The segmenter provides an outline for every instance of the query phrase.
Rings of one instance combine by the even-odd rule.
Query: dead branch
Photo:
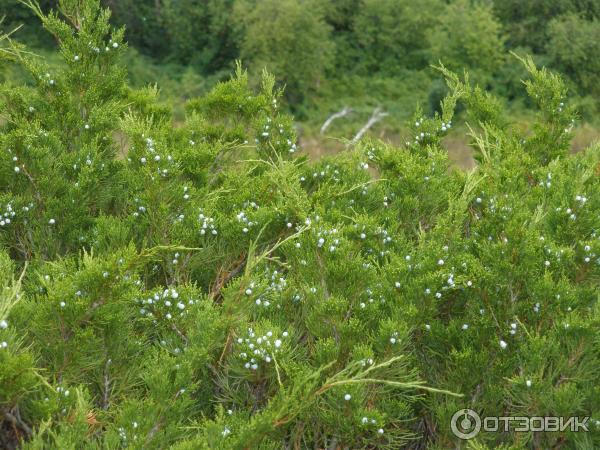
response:
[[[2,411],[4,418],[8,420],[14,427],[17,427],[23,431],[28,437],[32,436],[33,432],[31,428],[21,419],[20,414],[18,407],[15,407],[12,412],[8,410],[4,410]]]
[[[379,121],[390,114],[382,111],[380,107],[377,107],[373,112],[371,116],[367,122],[358,132],[354,137],[349,144],[349,146],[355,145],[370,128]]]
[[[353,110],[346,106],[342,109],[342,110],[333,114],[329,116],[325,122],[323,124],[320,130],[320,135],[324,134],[324,133],[334,120],[341,118],[350,114]]]

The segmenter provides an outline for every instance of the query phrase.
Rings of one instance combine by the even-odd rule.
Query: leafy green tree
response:
[[[326,20],[333,28],[336,33],[339,32],[350,31],[352,27],[352,22],[355,15],[361,4],[361,0],[333,0],[322,5],[326,11]]]
[[[126,37],[128,44],[144,54],[150,55],[158,60],[164,60],[169,58],[171,50],[168,31],[164,27],[162,15],[162,0],[103,0],[102,4],[111,10],[111,22],[116,26],[121,27],[125,27],[127,36]]]
[[[3,25],[4,31],[8,32],[20,26],[19,37],[31,45],[40,48],[53,48],[55,43],[44,31],[40,23],[36,18],[35,14],[20,0],[0,0],[0,16],[5,18]],[[39,3],[41,9],[47,12],[58,3],[54,0],[41,0]]]
[[[526,1],[516,0],[493,0],[495,14],[503,25],[507,38],[507,42],[511,48],[524,47],[538,53],[543,53],[546,46],[546,35],[548,23],[558,16],[570,13],[583,16],[587,19],[600,18],[600,4],[594,0],[530,0]]]
[[[102,2],[113,10],[113,22],[119,25],[125,25],[128,42],[144,54],[164,62],[174,62],[192,66],[204,74],[209,74],[225,69],[230,70],[237,55],[238,50],[233,40],[231,28],[231,17],[233,0],[224,1],[188,0],[183,1],[161,0],[132,1],[128,0],[121,1],[105,0]]]
[[[439,27],[440,13],[444,8],[444,2],[437,0],[429,0],[422,2],[417,2],[401,0],[365,0],[360,3],[352,24],[355,42],[360,47],[357,64],[364,73],[381,72],[391,74],[402,68],[421,69],[429,64],[427,49],[429,45],[427,38],[429,31]]]
[[[237,58],[238,50],[233,40],[231,19],[233,0],[223,1],[188,0],[184,1],[165,0],[161,8],[161,22],[167,36],[170,47],[168,59],[198,67],[203,74],[213,73],[224,69],[231,70],[233,61]]]
[[[473,4],[468,0],[456,0],[445,7],[444,11],[440,15],[440,25],[432,29],[429,38],[431,60],[436,61],[441,61],[452,69],[467,68],[476,76],[483,80],[488,79],[499,69],[504,57],[503,36],[500,24],[495,18],[489,4],[477,2]]]
[[[337,77],[341,72],[348,73],[356,70],[360,59],[360,52],[356,44],[356,38],[353,31],[353,25],[354,19],[361,4],[361,0],[333,0],[328,2],[324,2],[320,5],[324,12],[326,22],[331,26],[331,39],[335,45],[334,66],[337,70],[332,74],[328,74],[328,78]]]
[[[600,71],[600,47],[598,43],[600,39],[600,20],[586,20],[574,14],[557,17],[548,24],[548,41],[546,47],[546,51],[554,67],[572,79],[579,90],[583,95],[590,94],[597,98],[600,94],[600,87],[598,83],[598,75]]]
[[[292,104],[301,102],[304,96],[317,89],[324,80],[326,70],[332,66],[334,48],[330,35],[330,26],[325,22],[323,10],[318,2],[298,0],[240,0],[235,7],[235,20],[239,31],[240,47],[242,61],[257,72],[266,68],[278,78],[286,87],[286,95]]]

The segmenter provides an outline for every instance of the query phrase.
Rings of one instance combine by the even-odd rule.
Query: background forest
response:
[[[285,88],[285,106],[294,114],[303,148],[320,155],[342,147],[338,141],[319,137],[319,128],[330,115],[348,106],[352,112],[331,124],[325,135],[349,139],[366,123],[375,108],[379,107],[388,114],[371,130],[375,135],[397,143],[405,141],[405,123],[418,102],[427,115],[435,111],[446,92],[442,78],[430,66],[441,61],[452,70],[468,70],[472,80],[503,99],[513,115],[526,129],[530,121],[525,109],[531,106],[521,81],[527,73],[510,53],[533,55],[535,63],[556,70],[564,76],[581,119],[575,131],[573,147],[579,150],[597,139],[596,119],[600,104],[600,2],[593,0],[328,0],[102,0],[112,11],[112,24],[125,26],[125,37],[130,46],[126,57],[131,82],[135,87],[157,82],[163,99],[176,108],[175,120],[182,120],[184,100],[207,93],[217,82],[228,78],[239,58],[257,83],[266,67]],[[6,15],[5,30],[24,24],[15,36],[44,54],[57,44],[45,34],[29,9],[17,0],[0,0],[0,11]],[[446,140],[452,155],[469,165],[467,143],[452,133]],[[22,72],[4,69],[0,76],[18,81],[23,77]],[[44,0],[39,3],[44,12],[56,6],[57,1]]]

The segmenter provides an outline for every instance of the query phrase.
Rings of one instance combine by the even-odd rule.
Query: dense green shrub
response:
[[[324,13],[318,2],[294,0],[245,0],[236,2],[234,18],[240,38],[240,55],[243,60],[259,70],[266,68],[285,83],[288,98],[293,102],[301,102],[304,96],[317,89],[324,76],[324,71],[331,66],[333,54],[333,46],[329,36],[330,28],[324,19]]]
[[[399,104],[408,101],[437,102],[442,92],[430,66],[440,61],[455,71],[468,69],[474,80],[508,99],[510,107],[522,116],[526,114],[520,80],[524,74],[508,55],[508,50],[521,54],[532,53],[537,64],[561,71],[577,99],[573,98],[583,119],[595,123],[599,100],[594,66],[600,5],[597,0],[422,0],[418,2],[402,0],[289,0],[277,2],[269,0],[102,0],[101,4],[112,10],[111,23],[117,27],[126,26],[126,39],[131,48],[126,57],[132,85],[137,87],[156,82],[161,88],[161,99],[174,104],[176,121],[182,120],[185,101],[192,96],[204,94],[218,82],[226,80],[240,58],[249,69],[255,86],[260,82],[260,73],[266,66],[285,87],[286,106],[312,135],[328,116],[348,105],[348,98],[359,112],[345,118],[348,138],[363,124],[375,107],[382,107],[390,116],[375,129],[394,137],[411,112]],[[7,15],[2,27],[5,32],[21,25],[16,36],[47,57],[55,45],[35,19],[35,15],[19,0],[0,0],[0,17]],[[20,84],[22,71],[12,65],[0,68],[0,79]],[[45,0],[39,2],[44,12],[59,5],[57,0]]]
[[[600,39],[600,19],[586,20],[574,14],[560,17],[549,23],[548,34],[547,52],[554,66],[562,72],[568,75],[579,88],[581,92],[596,98],[600,92],[597,76],[600,71],[600,47],[598,43]]]
[[[416,2],[400,0],[365,0],[360,3],[352,24],[354,37],[358,50],[358,56],[356,64],[363,74],[377,72],[391,74],[403,69],[421,69],[427,66],[429,59],[429,51],[428,32],[439,26],[440,17],[439,13],[445,6],[441,0],[429,0],[421,2]]]
[[[203,74],[210,74],[231,66],[232,60],[236,57],[238,52],[234,42],[231,29],[233,24],[231,18],[233,1],[214,0],[210,1],[191,0],[181,1],[165,0],[160,7],[160,13],[162,29],[167,32],[168,53],[166,55],[166,59],[189,64],[194,67],[199,68]]]
[[[595,0],[530,0],[526,1],[516,0],[494,0],[493,5],[497,17],[504,25],[508,41],[511,46],[527,47],[533,52],[544,52],[547,40],[547,27],[552,20],[562,15],[569,14],[578,14],[588,20],[600,17],[600,4]]]
[[[476,73],[483,81],[496,73],[504,57],[503,38],[500,24],[493,16],[491,6],[478,3],[473,4],[468,0],[456,0],[445,8],[440,17],[440,24],[431,28],[429,47],[431,56],[435,60],[441,60],[456,70],[464,68]]]
[[[254,91],[243,69],[204,97],[188,102],[185,122],[174,128],[169,110],[157,102],[154,89],[133,90],[125,83],[123,31],[111,29],[98,0],[62,1],[63,19],[36,10],[48,31],[57,36],[64,64],[48,73],[43,61],[18,49],[0,54],[24,66],[36,81],[34,86],[2,87],[0,147],[0,444],[5,447],[40,448],[453,448],[463,445],[450,431],[450,419],[456,410],[469,407],[484,415],[592,416],[589,433],[482,433],[470,448],[598,448],[598,417],[600,233],[600,147],[569,156],[570,129],[575,116],[561,78],[523,59],[529,77],[524,86],[536,106],[537,122],[527,135],[505,117],[500,100],[441,66],[449,88],[437,115],[426,116],[417,110],[409,126],[413,137],[399,149],[368,139],[335,156],[312,162],[297,152],[291,117],[281,111],[281,95],[273,77],[264,72],[260,87]],[[457,103],[466,109],[479,166],[471,172],[451,170],[441,139],[449,132]]]
[[[25,5],[19,0],[0,0],[0,17],[5,19],[4,25],[6,29],[4,31],[12,30],[16,28],[21,27],[19,34],[20,38],[27,41],[31,45],[40,48],[54,47],[55,41],[49,38],[40,25],[33,11]],[[47,11],[57,4],[55,0],[41,0],[38,3],[43,10]]]

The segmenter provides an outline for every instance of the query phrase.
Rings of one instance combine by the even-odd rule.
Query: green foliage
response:
[[[431,54],[434,60],[440,60],[447,63],[451,69],[467,68],[479,77],[490,76],[498,70],[503,58],[503,38],[500,24],[493,15],[491,5],[477,2],[473,3],[469,0],[457,0],[448,5],[440,16],[440,25],[432,27],[430,40]]]
[[[54,46],[54,41],[48,39],[36,17],[35,13],[20,0],[0,0],[0,17],[7,19],[4,23],[5,31],[12,30],[18,27],[23,27],[19,32],[20,37],[35,47],[47,48]],[[47,11],[57,4],[55,0],[43,0],[38,3],[43,11]]]
[[[233,39],[231,16],[233,1],[213,1],[187,0],[183,1],[163,0],[159,1],[149,0],[104,0],[103,4],[113,10],[113,23],[127,26],[127,41],[143,54],[149,56],[162,63],[174,63],[190,65],[204,74],[212,73],[231,68],[232,63],[238,52]]]
[[[600,4],[594,0],[531,0],[527,1],[513,0],[494,0],[494,9],[497,16],[506,28],[507,36],[511,45],[526,47],[536,52],[545,50],[547,26],[554,18],[564,14],[580,14],[588,20],[600,17]]]
[[[551,21],[548,27],[548,34],[549,38],[546,49],[549,57],[556,68],[570,77],[583,93],[597,98],[599,91],[597,76],[600,71],[600,50],[597,44],[600,40],[600,19],[586,20],[574,14],[561,16]]]
[[[600,446],[598,418],[600,237],[600,147],[569,155],[570,125],[574,117],[563,79],[523,57],[524,87],[536,109],[534,126],[525,133],[508,119],[500,99],[441,65],[448,89],[436,114],[417,109],[408,127],[413,136],[400,148],[367,138],[336,155],[314,161],[297,154],[292,118],[281,109],[282,92],[267,71],[256,88],[239,64],[232,79],[217,84],[210,93],[187,103],[185,120],[174,126],[170,110],[158,101],[156,88],[132,90],[125,81],[123,31],[108,26],[109,13],[95,1],[63,0],[60,17],[30,4],[48,31],[58,38],[62,64],[54,69],[9,41],[10,57],[30,73],[36,84],[1,87],[0,162],[0,445],[9,448],[173,448],[454,448],[464,445],[450,430],[453,413],[467,407],[487,416],[592,416],[589,433],[481,433],[469,448],[592,448]],[[444,142],[459,107],[464,109],[480,165],[471,171],[451,170]],[[325,30],[317,14],[298,3],[291,18]]]
[[[115,159],[115,149],[108,141],[125,106],[127,88],[125,84],[126,71],[114,62],[122,50],[123,30],[110,31],[108,23],[109,12],[98,8],[97,2],[86,2],[85,10],[79,11],[75,2],[61,2],[64,16],[72,25],[62,21],[53,12],[46,17],[35,4],[30,5],[42,19],[45,28],[61,42],[60,52],[65,64],[57,72],[47,67],[44,62],[25,54],[19,54],[21,64],[35,81],[35,86],[13,88],[5,84],[0,92],[3,114],[7,124],[0,138],[5,156],[0,164],[3,189],[2,198],[4,207],[19,211],[21,218],[27,225],[27,232],[15,222],[10,234],[3,234],[1,240],[9,249],[23,259],[35,254],[48,259],[79,247],[85,240],[91,217],[112,209],[122,198],[118,167],[121,163]],[[80,14],[85,14],[88,20],[82,22]],[[64,210],[65,201],[71,206]]]
[[[326,70],[331,67],[334,46],[329,39],[330,28],[324,20],[324,14],[318,3],[296,0],[249,0],[236,2],[235,19],[241,37],[240,54],[243,61],[260,70],[266,68],[285,84],[288,97],[293,102],[301,102],[304,95],[318,88]],[[265,28],[265,22],[270,24]]]
[[[428,59],[428,32],[439,26],[439,13],[445,6],[440,0],[430,0],[423,2],[419,2],[391,0],[364,0],[360,5],[352,23],[354,38],[360,49],[355,62],[363,73],[381,72],[387,74],[396,72],[399,68],[419,69],[427,65]]]
[[[200,68],[205,73],[210,73],[226,68],[231,65],[232,58],[237,55],[236,48],[234,44],[231,29],[232,25],[231,16],[233,1],[214,0],[210,1],[189,0],[183,1],[165,0],[160,8],[161,24],[163,28],[170,31],[168,35],[169,49],[168,58],[176,61],[188,63]],[[200,28],[201,32],[197,32]]]
[[[573,99],[585,121],[595,122],[599,98],[596,61],[599,7],[596,0],[447,0],[423,0],[418,2],[403,0],[288,0],[284,1],[262,0],[102,0],[100,4],[111,9],[111,24],[125,27],[125,37],[131,47],[126,56],[131,85],[137,88],[157,83],[161,89],[161,100],[172,103],[177,122],[184,120],[184,104],[188,99],[206,94],[218,82],[225,81],[239,59],[250,69],[252,84],[260,83],[260,74],[266,67],[286,89],[287,107],[303,122],[310,140],[330,114],[352,104],[355,114],[345,117],[340,134],[349,138],[363,125],[375,107],[382,107],[390,116],[372,132],[382,131],[395,139],[401,128],[400,124],[411,115],[402,104],[428,101],[428,112],[435,111],[445,92],[429,65],[441,63],[455,71],[467,68],[473,79],[486,89],[509,99],[512,109],[524,114],[523,102],[527,101],[519,81],[526,75],[521,66],[514,64],[507,51],[533,55],[536,64],[560,71],[566,76],[570,89],[580,97]],[[22,25],[16,35],[50,59],[53,42],[44,32],[31,9],[19,0],[0,0],[0,13],[5,13],[4,31],[9,32]],[[17,66],[0,67],[0,77],[16,86],[29,77]],[[44,0],[39,8],[45,13],[58,3]]]

